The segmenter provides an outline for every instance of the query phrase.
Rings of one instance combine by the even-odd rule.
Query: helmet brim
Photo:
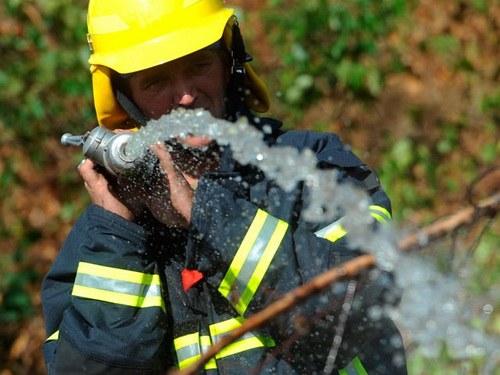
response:
[[[102,65],[108,67],[121,74],[131,73],[157,66],[193,53],[214,43],[221,38],[226,24],[233,15],[235,10],[224,8],[219,11],[209,16],[202,22],[195,23],[148,40],[142,43],[134,44],[127,48],[122,48],[106,53],[93,53],[88,60],[91,65]],[[94,44],[99,43],[99,37],[96,36],[92,38]]]

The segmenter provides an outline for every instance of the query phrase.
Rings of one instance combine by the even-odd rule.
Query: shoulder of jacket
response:
[[[337,135],[333,133],[317,133],[309,131],[288,131],[277,137],[276,146],[289,146],[294,147],[301,151],[304,149],[310,149],[315,153],[319,164],[325,164],[345,168],[361,166],[366,164],[362,160],[357,157],[349,146],[343,143]]]

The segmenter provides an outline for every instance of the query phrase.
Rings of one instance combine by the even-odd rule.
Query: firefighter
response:
[[[164,172],[160,182],[143,197],[138,198],[139,182],[115,181],[86,159],[78,167],[92,202],[71,230],[41,288],[47,335],[44,351],[48,374],[164,374],[170,368],[186,368],[223,335],[242,324],[246,318],[322,272],[361,254],[349,246],[349,235],[339,221],[341,214],[327,222],[310,222],[303,217],[303,203],[310,192],[300,183],[291,191],[285,191],[256,168],[233,160],[230,146],[221,146],[207,137],[186,136],[169,146],[160,143],[152,147]],[[264,134],[265,142],[272,147],[290,146],[315,152],[320,168],[337,170],[339,183],[356,185],[369,195],[374,228],[391,219],[391,205],[375,174],[334,135],[281,130],[279,121],[255,115],[269,110],[269,96],[265,86],[252,69],[234,13],[219,0],[90,0],[88,11],[88,39],[95,108],[99,125],[115,130],[140,127],[178,108],[205,109],[215,117],[234,121],[243,116]],[[310,374],[323,372],[335,337],[342,330],[342,342],[335,351],[334,373],[344,374],[407,374],[402,338],[389,318],[368,319],[368,309],[397,303],[398,297],[390,274],[376,269],[349,283],[341,283],[258,330],[249,332],[220,352],[203,367],[206,374]],[[347,292],[353,293],[352,308],[346,310],[342,305]],[[338,320],[341,313],[349,313],[345,322]]]

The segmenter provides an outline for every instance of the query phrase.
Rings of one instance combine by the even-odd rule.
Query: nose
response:
[[[180,96],[178,100],[176,100],[176,105],[180,107],[191,108],[194,104],[196,97],[192,92],[185,92],[180,95]]]
[[[197,98],[196,90],[190,78],[183,75],[181,75],[172,83],[173,97],[173,108],[183,107],[186,108],[193,108],[194,105]]]

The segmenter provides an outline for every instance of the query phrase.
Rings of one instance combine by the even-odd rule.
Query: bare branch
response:
[[[493,217],[497,215],[500,207],[500,193],[497,193],[481,201],[474,207],[468,207],[454,214],[436,222],[401,240],[398,244],[399,249],[403,251],[413,250],[427,247],[433,241],[441,238],[464,226],[472,225],[481,217]]]

